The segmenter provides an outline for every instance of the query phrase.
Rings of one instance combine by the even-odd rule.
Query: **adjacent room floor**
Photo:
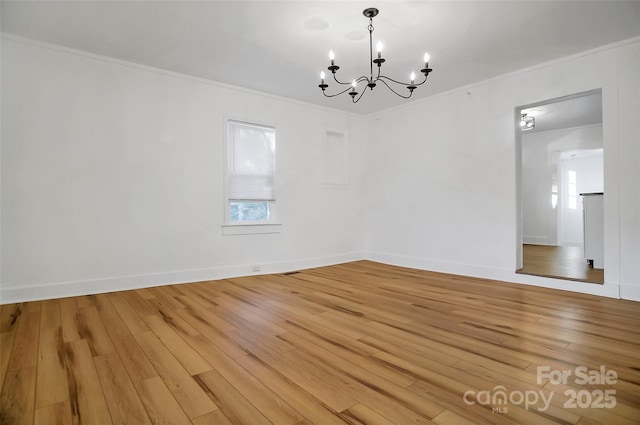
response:
[[[598,269],[589,266],[584,256],[583,248],[579,246],[556,246],[523,244],[523,268],[517,271],[518,273],[580,281],[592,283],[604,283],[604,269]]]
[[[636,424],[640,414],[640,303],[480,279],[428,272],[362,261],[286,274],[248,277],[1,306],[1,424],[245,424],[249,425],[340,424]]]

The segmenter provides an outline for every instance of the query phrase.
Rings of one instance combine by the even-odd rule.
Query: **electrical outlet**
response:
[[[253,271],[251,272],[260,272],[261,270],[261,266],[257,265],[253,265],[255,266],[252,266],[251,270]]]

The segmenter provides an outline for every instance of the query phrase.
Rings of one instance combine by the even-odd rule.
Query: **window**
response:
[[[275,128],[261,125],[229,120],[227,124],[227,154],[228,158],[227,167],[226,191],[227,195],[226,216],[226,225],[257,224],[270,224],[275,223],[275,163],[276,133]]]

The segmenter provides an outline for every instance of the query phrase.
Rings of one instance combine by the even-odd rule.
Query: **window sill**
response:
[[[281,233],[282,229],[282,224],[235,224],[231,225],[222,225],[222,235],[240,235],[263,234],[268,234]]]

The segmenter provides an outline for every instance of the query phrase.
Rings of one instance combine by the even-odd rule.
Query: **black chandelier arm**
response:
[[[401,82],[386,76],[380,75],[377,79],[377,80],[381,80],[384,82],[383,80],[385,79],[399,85],[405,86],[414,85],[418,86],[423,84],[427,81],[427,77],[425,74],[425,77],[423,81],[419,83],[407,83]]]
[[[379,81],[380,81],[396,95],[405,99],[409,99],[412,95],[413,91],[410,91],[410,94],[407,96],[401,94],[395,91],[384,79],[380,79]],[[401,84],[403,83],[398,83]]]
[[[353,83],[349,82],[342,82],[338,80],[337,79],[336,75],[337,74],[333,73],[333,76],[336,83],[343,85],[350,85]]]
[[[339,92],[332,95],[328,95],[325,91],[326,90],[322,90],[323,93],[325,97],[335,97],[345,93],[353,88],[351,87],[349,87],[344,90]]]
[[[352,102],[355,103],[356,103],[362,98],[366,91],[366,88],[363,88],[362,92],[360,94],[356,100],[354,95],[354,97],[352,97]]]
[[[414,83],[413,85],[419,86],[424,84],[424,82],[425,84],[428,78],[428,76],[429,75],[425,74],[424,79],[422,82],[418,83]]]
[[[363,82],[363,81],[368,83],[370,81],[369,78],[363,75],[354,80],[358,83]],[[335,74],[333,74],[334,79],[338,84],[345,85],[352,85],[352,82],[342,82],[338,80]]]

